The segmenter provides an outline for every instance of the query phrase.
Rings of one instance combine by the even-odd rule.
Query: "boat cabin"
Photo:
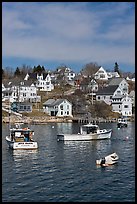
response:
[[[88,134],[93,133],[97,133],[97,132],[99,129],[98,125],[88,124],[87,125],[83,125],[81,131],[81,133],[83,133],[86,134],[84,133]]]
[[[28,142],[33,141],[32,136],[34,135],[34,131],[31,130],[27,128],[23,128],[25,129],[11,129],[10,136],[11,134],[11,141],[20,142],[25,142],[23,141]]]

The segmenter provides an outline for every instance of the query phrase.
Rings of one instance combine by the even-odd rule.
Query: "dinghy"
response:
[[[113,153],[98,160],[96,160],[96,165],[107,166],[112,165],[118,162],[119,157],[115,152]]]

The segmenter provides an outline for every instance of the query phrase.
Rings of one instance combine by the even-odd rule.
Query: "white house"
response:
[[[98,90],[98,86],[99,88],[97,81],[95,79],[91,79],[90,83],[91,91],[93,92],[97,92]]]
[[[58,99],[56,100],[52,99],[48,99],[44,104],[43,102],[43,106],[44,112],[48,113],[51,116],[58,116],[62,117],[67,116],[73,117],[72,114],[72,104],[66,99]]]
[[[108,79],[111,78],[116,78],[121,76],[117,73],[119,72],[107,72],[108,78]]]
[[[127,75],[126,80],[129,81],[135,82],[135,78],[131,78],[131,80]]]
[[[123,95],[125,96],[116,95],[118,96],[113,96],[112,99],[112,104],[111,102],[112,107],[112,111],[114,112],[118,112],[119,113],[123,116],[132,116],[132,101],[130,97],[128,96]]]
[[[108,75],[104,68],[102,67],[100,67],[98,71],[94,74],[94,78],[100,80],[108,80]]]
[[[69,81],[73,80],[74,79],[76,75],[74,71],[70,70],[68,71],[67,71],[64,73],[68,80]]]

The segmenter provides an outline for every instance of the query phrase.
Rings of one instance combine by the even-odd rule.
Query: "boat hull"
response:
[[[105,132],[100,133],[96,134],[98,133],[89,134],[83,135],[85,134],[58,134],[57,137],[57,141],[87,141],[94,140],[107,139],[111,138],[112,131],[111,129]]]
[[[28,142],[23,141],[25,142],[17,142],[11,141],[9,137],[7,135],[6,139],[7,145],[8,143],[9,148],[16,150],[17,149],[25,150],[26,148],[26,150],[31,149],[32,150],[33,149],[37,149],[38,147],[38,146],[37,142],[33,141],[35,142],[30,141]]]

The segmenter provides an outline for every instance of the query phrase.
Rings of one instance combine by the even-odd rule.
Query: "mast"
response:
[[[10,90],[9,93],[9,133],[10,135],[11,122],[11,111],[10,98]]]

